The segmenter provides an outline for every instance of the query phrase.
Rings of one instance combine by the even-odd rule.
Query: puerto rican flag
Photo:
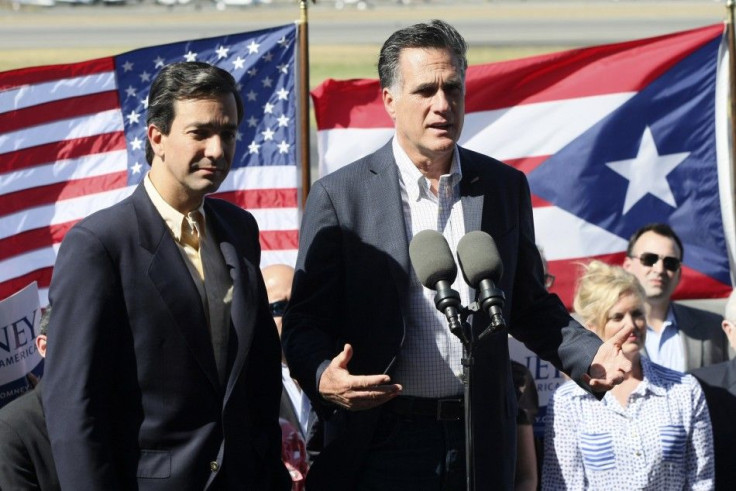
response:
[[[728,76],[723,24],[653,38],[566,51],[505,62],[471,66],[467,73],[466,118],[460,145],[495,157],[525,172],[532,191],[537,242],[543,250],[556,281],[552,289],[570,307],[580,263],[595,258],[614,264],[622,264],[629,236],[640,226],[653,222],[669,222],[684,242],[683,278],[674,298],[710,298],[727,296],[734,283],[733,263],[735,244],[730,130],[727,116]],[[322,176],[378,148],[393,135],[392,122],[384,110],[377,80],[328,80],[312,91],[318,128],[320,171]]]

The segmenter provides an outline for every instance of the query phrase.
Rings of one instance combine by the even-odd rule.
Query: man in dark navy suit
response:
[[[50,332],[44,400],[51,443],[62,488],[73,490],[116,490],[289,489],[289,477],[281,461],[278,410],[280,391],[280,348],[259,268],[260,252],[258,227],[252,215],[232,204],[205,196],[216,191],[230,170],[243,106],[234,79],[225,70],[203,63],[189,62],[165,66],[152,84],[148,102],[146,155],[152,168],[132,196],[81,221],[68,232],[61,245],[48,295],[54,310]]]

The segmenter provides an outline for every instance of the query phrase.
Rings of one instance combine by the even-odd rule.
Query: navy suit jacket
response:
[[[21,490],[38,489],[44,491],[56,491],[61,489],[55,468],[45,422],[41,397],[42,381],[36,387],[0,409],[0,490]]]
[[[318,393],[318,382],[329,361],[341,351],[344,343],[351,343],[355,352],[348,369],[354,374],[391,373],[393,363],[402,346],[404,331],[403,315],[407,299],[411,268],[399,184],[399,177],[390,142],[382,149],[317,181],[310,191],[300,234],[300,248],[290,302],[284,317],[282,341],[289,368],[310,398],[325,427],[325,446],[307,476],[307,489],[351,489],[382,408],[348,413],[327,403]],[[541,259],[535,243],[530,195],[524,174],[492,158],[460,148],[462,176],[460,187],[466,232],[482,229],[495,239],[505,270],[499,285],[506,295],[504,312],[512,335],[580,382],[602,341],[573,320],[557,297],[544,290]],[[490,335],[475,350],[475,363],[471,377],[477,489],[512,488],[514,473],[517,403],[511,375],[506,331]],[[477,333],[489,324],[488,315],[474,315],[474,327]]]
[[[736,359],[696,369],[692,373],[700,382],[707,402],[713,428],[715,462],[716,490],[730,491],[736,489],[736,468],[733,464],[732,456],[736,443]]]
[[[277,331],[268,310],[268,303],[259,268],[260,252],[257,223],[249,213],[224,201],[207,198],[204,205],[207,221],[233,281],[227,382],[219,383],[211,340],[201,300],[182,255],[167,227],[141,184],[130,197],[81,221],[67,233],[60,248],[49,293],[53,311],[49,331],[44,400],[51,443],[62,488],[78,490],[239,489],[289,489],[289,479],[280,459],[280,430],[278,422],[280,387],[280,353]]]

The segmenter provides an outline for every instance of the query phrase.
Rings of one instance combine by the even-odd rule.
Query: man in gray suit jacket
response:
[[[461,342],[451,334],[432,300],[434,292],[421,286],[409,263],[409,240],[421,230],[432,229],[443,233],[453,250],[464,233],[481,229],[494,237],[505,269],[498,286],[507,293],[504,311],[510,333],[589,389],[605,390],[620,380],[631,366],[619,350],[630,329],[607,344],[572,320],[558,298],[545,290],[540,256],[535,244],[529,189],[524,174],[494,159],[456,146],[464,120],[466,45],[456,30],[441,20],[397,30],[384,44],[378,61],[384,104],[396,127],[395,137],[382,149],[316,182],[310,193],[304,215],[292,296],[284,318],[283,344],[289,367],[324,422],[326,444],[307,476],[307,489],[326,490],[466,489]],[[475,350],[475,363],[472,367],[473,438],[475,455],[474,489],[511,489],[514,478],[517,403],[511,376],[506,330],[489,335]],[[476,335],[490,323],[487,315],[479,312],[472,318]],[[459,290],[464,304],[469,304],[471,293],[458,279],[452,287]]]
[[[653,223],[640,228],[631,236],[623,268],[635,275],[644,288],[646,295],[647,330],[645,351],[647,356],[656,363],[683,372],[724,361],[729,359],[728,341],[721,327],[721,317],[716,314],[672,302],[671,297],[681,278],[681,267],[684,250],[681,240],[669,225],[661,223]]]
[[[53,307],[44,395],[49,435],[62,489],[77,490],[141,490],[288,489],[290,480],[280,458],[279,398],[280,394],[279,344],[259,269],[260,251],[258,226],[251,215],[233,204],[204,196],[217,190],[229,171],[235,148],[237,127],[243,116],[243,106],[233,78],[228,72],[202,62],[173,63],[162,70],[152,84],[149,97],[147,157],[152,169],[130,197],[81,221],[66,234],[60,249],[48,295]]]
[[[736,357],[730,360],[696,369],[691,372],[700,382],[707,402],[713,428],[716,474],[716,491],[736,490],[736,468],[730,458],[736,445]],[[732,349],[736,349],[736,290],[733,290],[726,304],[722,326]]]

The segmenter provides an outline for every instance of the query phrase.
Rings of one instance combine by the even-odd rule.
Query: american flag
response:
[[[549,262],[550,273],[557,277],[553,290],[570,307],[579,263],[594,258],[621,265],[629,236],[642,225],[656,221],[669,223],[683,239],[685,252],[683,278],[674,298],[710,298],[727,296],[735,279],[728,259],[736,257],[733,206],[726,115],[727,76],[722,58],[725,54],[722,44],[724,25],[715,25],[653,38],[573,50],[498,63],[470,66],[467,75],[466,118],[460,145],[500,159],[526,173],[532,192],[537,239]],[[321,175],[328,173],[378,148],[393,135],[392,123],[384,109],[377,80],[328,80],[312,91],[317,122]]]
[[[296,26],[292,24],[263,30],[145,48],[107,58],[71,64],[28,68],[0,73],[0,298],[5,298],[36,280],[42,306],[47,304],[47,292],[58,247],[66,231],[85,216],[116,203],[131,193],[147,172],[145,156],[147,96],[151,82],[163,66],[178,61],[204,61],[228,70],[238,81],[245,107],[245,117],[237,135],[238,142],[231,172],[216,195],[253,212],[261,230],[262,266],[276,262],[294,264],[298,240],[298,213],[297,186],[299,174],[296,139]]]

